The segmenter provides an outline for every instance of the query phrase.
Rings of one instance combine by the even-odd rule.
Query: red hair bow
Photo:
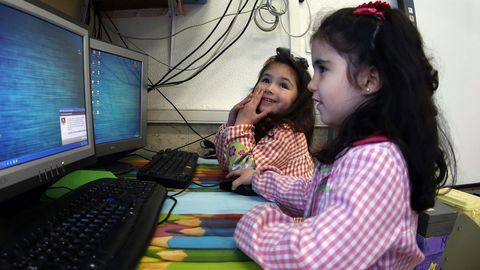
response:
[[[375,1],[375,2],[364,3],[364,4],[358,6],[354,9],[353,14],[358,15],[372,15],[382,20],[385,18],[384,15],[385,12],[391,9],[390,5],[386,2],[379,1]]]

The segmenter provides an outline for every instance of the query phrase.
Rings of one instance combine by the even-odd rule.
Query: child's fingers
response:
[[[255,91],[252,97],[251,101],[254,105],[258,105],[260,102],[263,95],[264,89],[257,89],[259,90]]]
[[[235,170],[230,172],[224,177],[228,179],[233,177],[237,177],[241,175],[241,174],[240,170]]]
[[[257,115],[258,118],[261,119],[265,118],[270,112],[268,111],[264,111],[262,112],[261,112],[258,114]]]
[[[241,177],[238,178],[232,182],[232,190],[236,190],[237,187],[244,184],[243,178]]]

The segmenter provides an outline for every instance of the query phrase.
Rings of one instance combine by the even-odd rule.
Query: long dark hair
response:
[[[297,96],[289,111],[284,114],[266,117],[257,123],[255,125],[255,138],[257,142],[263,137],[266,136],[271,129],[276,126],[290,128],[295,132],[301,132],[305,134],[308,145],[310,145],[313,133],[315,117],[314,105],[312,98],[312,93],[308,90],[307,86],[311,79],[311,75],[308,71],[308,63],[304,58],[294,57],[287,48],[277,48],[277,54],[267,59],[259,73],[258,79],[255,85],[257,85],[263,74],[273,63],[282,63],[287,65],[292,68],[296,76]]]
[[[324,18],[316,32],[312,35],[311,42],[322,39],[338,51],[348,62],[348,77],[351,84],[359,86],[355,79],[361,70],[373,66],[378,70],[381,81],[381,88],[345,119],[338,131],[336,138],[315,155],[319,161],[332,164],[344,149],[352,147],[354,141],[376,134],[387,135],[400,148],[407,164],[410,182],[412,208],[418,212],[433,207],[437,188],[445,185],[450,172],[454,184],[456,176],[456,161],[452,146],[441,124],[433,97],[434,93],[438,87],[438,74],[431,64],[423,49],[423,42],[419,32],[400,10],[394,9],[386,10],[383,19],[370,15],[353,15],[353,8],[343,8]]]

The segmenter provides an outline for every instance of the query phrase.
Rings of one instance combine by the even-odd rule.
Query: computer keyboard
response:
[[[156,155],[153,156],[151,161],[143,167],[138,170],[137,175],[137,179],[155,181],[166,187],[175,188],[186,188],[191,182],[197,163],[198,157],[199,157],[197,153],[185,151],[167,149],[159,151]]]
[[[0,269],[49,269],[134,269],[150,243],[163,204],[166,197],[166,188],[153,182],[145,181],[113,179],[104,178],[90,182],[72,191],[56,200],[36,214],[38,219],[21,228],[7,239],[2,241],[0,252]]]

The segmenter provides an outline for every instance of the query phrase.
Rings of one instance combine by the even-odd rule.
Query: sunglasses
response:
[[[277,55],[287,56],[288,57],[292,59],[295,63],[299,64],[302,68],[306,70],[309,66],[308,62],[305,58],[301,57],[294,57],[291,53],[290,49],[282,47],[278,47],[276,50]]]

